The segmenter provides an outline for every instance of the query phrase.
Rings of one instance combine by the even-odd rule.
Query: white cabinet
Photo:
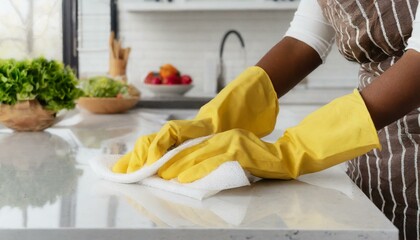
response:
[[[162,0],[158,1],[152,0],[119,0],[118,2],[120,10],[124,11],[135,12],[158,11],[222,11],[245,10],[292,10],[297,8],[299,1],[297,0],[276,0],[278,1],[270,0]]]

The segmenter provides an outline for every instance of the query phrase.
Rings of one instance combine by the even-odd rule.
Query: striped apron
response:
[[[385,215],[390,219],[399,230],[401,239],[420,239],[420,218],[419,213],[420,200],[419,195],[420,187],[420,109],[416,109],[397,121],[378,131],[379,138],[383,147],[382,151],[375,150],[348,162],[348,172],[350,177]],[[318,0],[325,16],[332,25],[336,32],[335,39],[340,53],[348,60],[360,63],[358,89],[362,89],[367,86],[397,61],[403,54],[412,30],[412,23],[417,8],[418,0]]]

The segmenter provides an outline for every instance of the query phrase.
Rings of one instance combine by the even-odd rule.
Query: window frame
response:
[[[78,0],[62,0],[62,11],[63,33],[62,31],[63,37],[63,63],[73,68],[78,76],[79,65],[78,54],[78,20]]]

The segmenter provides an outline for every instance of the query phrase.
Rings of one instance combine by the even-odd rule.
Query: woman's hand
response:
[[[274,143],[267,143],[251,132],[241,129],[235,129],[216,134],[199,144],[182,150],[158,170],[158,175],[165,179],[177,178],[182,183],[195,181],[207,175],[226,161],[238,161],[243,168],[255,176],[263,178],[289,179],[296,178],[302,174],[319,171],[355,157],[365,153],[375,148],[381,148],[377,133],[359,92],[356,89],[353,93],[336,99],[318,110],[310,114],[300,123],[296,126],[286,130],[283,136]]]
[[[170,148],[175,147],[187,140],[209,135],[237,128],[245,129],[260,137],[267,135],[274,129],[278,113],[278,101],[276,93],[268,76],[262,68],[258,67],[250,67],[242,73],[213,99],[202,107],[196,117],[191,120],[176,120],[167,122],[158,133],[138,138],[133,150],[121,158],[113,167],[113,171],[119,173],[129,173],[137,170],[143,166],[152,164],[165,154]]]

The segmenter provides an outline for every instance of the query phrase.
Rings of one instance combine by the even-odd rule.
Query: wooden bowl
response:
[[[3,125],[16,131],[41,131],[51,126],[55,123],[56,113],[52,111],[47,110],[42,107],[37,100],[29,100],[27,101],[22,101],[13,105],[0,104],[0,121]]]
[[[139,97],[121,98],[102,98],[86,97],[82,97],[78,99],[77,104],[82,108],[92,113],[99,114],[111,114],[122,113],[127,111],[135,106],[139,102]]]

